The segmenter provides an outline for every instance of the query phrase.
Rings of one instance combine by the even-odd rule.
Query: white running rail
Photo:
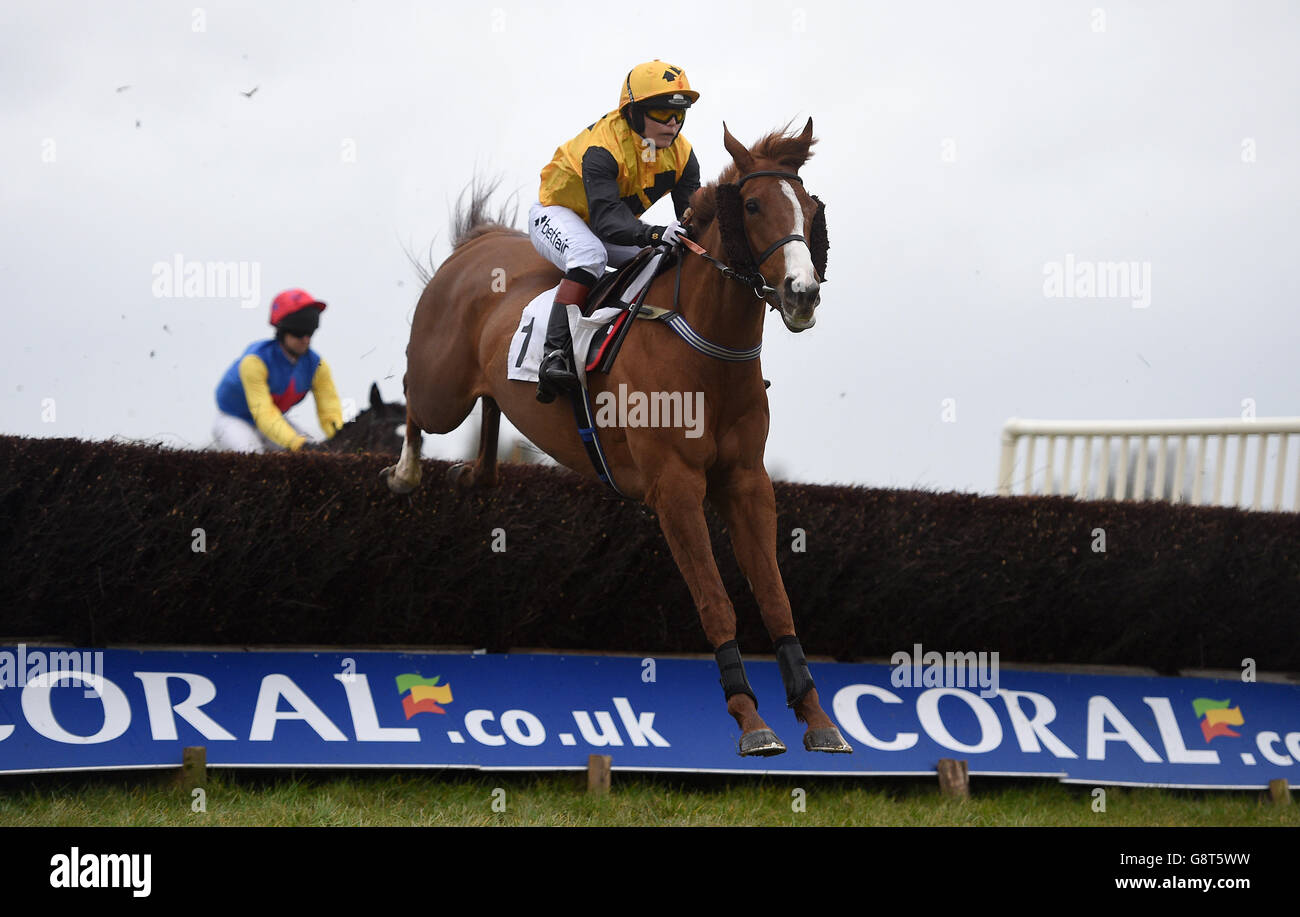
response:
[[[1134,421],[1077,421],[1009,419],[1003,429],[997,493],[1011,496],[1017,477],[1025,494],[1035,493],[1035,480],[1041,480],[1040,494],[1072,494],[1081,499],[1163,499],[1222,505],[1228,440],[1236,437],[1232,501],[1226,505],[1243,506],[1242,495],[1248,467],[1247,445],[1253,439],[1255,454],[1251,509],[1261,509],[1266,480],[1272,479],[1272,511],[1282,511],[1287,479],[1288,437],[1300,434],[1300,417]],[[1071,484],[1076,440],[1084,441],[1077,486]],[[1298,467],[1289,511],[1300,511],[1300,471]],[[1210,438],[1217,438],[1217,457],[1210,472],[1206,468]],[[1100,439],[1100,473],[1093,479],[1093,448],[1095,439]],[[1046,465],[1037,463],[1035,446],[1045,439]],[[1208,474],[1213,473],[1213,492],[1208,502],[1202,499]],[[1154,484],[1146,487],[1151,451],[1155,452]],[[1020,439],[1028,440],[1023,464],[1017,461],[1017,447]],[[1119,460],[1111,474],[1112,440],[1118,440]],[[1176,447],[1172,477],[1167,475],[1171,445]],[[1059,452],[1064,461],[1058,478],[1055,463]],[[1136,463],[1131,462],[1133,440],[1137,440]],[[1194,457],[1189,459],[1189,439],[1196,444]],[[1270,455],[1270,442],[1276,442],[1276,455]],[[1130,472],[1134,477],[1132,488],[1127,487]],[[1185,491],[1190,476],[1190,494]]]

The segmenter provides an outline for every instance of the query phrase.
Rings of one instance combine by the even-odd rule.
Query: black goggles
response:
[[[304,318],[300,319],[296,315],[285,318],[277,328],[285,334],[300,338],[313,336],[318,328],[318,321]]]

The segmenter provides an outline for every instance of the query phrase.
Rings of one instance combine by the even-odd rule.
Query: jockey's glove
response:
[[[641,246],[651,246],[663,243],[674,244],[682,237],[690,237],[689,227],[685,227],[679,221],[675,220],[666,226],[648,226],[639,234],[641,238],[637,240]]]
[[[690,237],[689,227],[685,227],[679,221],[675,220],[665,227],[662,238],[666,242],[670,244],[677,244],[680,237]]]

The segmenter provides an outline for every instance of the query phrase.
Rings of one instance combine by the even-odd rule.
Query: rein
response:
[[[736,280],[751,288],[757,298],[764,301],[768,295],[777,293],[777,290],[769,285],[758,271],[738,270],[727,265],[709,254],[707,250],[685,236],[679,236],[678,240],[692,252],[702,257],[720,270],[725,277]],[[772,309],[777,308],[769,303]],[[676,308],[676,300],[673,307]]]

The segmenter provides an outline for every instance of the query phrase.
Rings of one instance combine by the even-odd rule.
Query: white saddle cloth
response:
[[[534,383],[539,381],[538,371],[543,355],[543,348],[552,305],[559,286],[537,295],[524,309],[515,335],[511,338],[507,359],[508,379]],[[577,372],[584,388],[586,384],[585,362],[592,340],[598,334],[603,334],[605,326],[623,310],[622,306],[610,305],[596,310],[592,315],[583,317],[578,306],[569,305],[567,309]],[[653,279],[661,255],[656,255],[640,271],[621,298],[624,304],[634,301],[644,286]]]

